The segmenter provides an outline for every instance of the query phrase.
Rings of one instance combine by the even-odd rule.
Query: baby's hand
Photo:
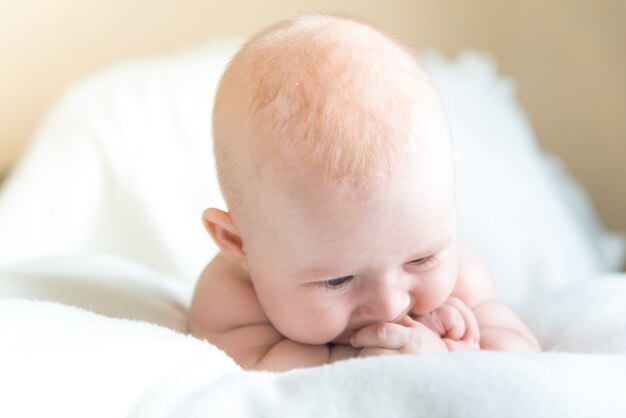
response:
[[[472,348],[479,349],[480,333],[477,321],[475,316],[468,306],[462,301],[455,297],[450,297],[446,302],[430,313],[416,317],[415,319],[426,326],[443,339],[466,342]]]
[[[362,348],[358,356],[368,356],[388,354],[430,354],[448,352],[447,347],[443,340],[424,325],[411,320],[411,326],[403,325],[396,323],[385,323],[373,324],[357,331],[351,338],[351,345],[356,348]]]

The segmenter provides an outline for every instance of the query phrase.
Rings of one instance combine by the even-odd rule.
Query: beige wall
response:
[[[602,217],[610,227],[626,231],[626,43],[626,1],[622,0],[428,0],[397,0],[289,1],[197,0],[0,0],[0,172],[5,171],[20,152],[43,112],[68,83],[98,68],[126,57],[165,52],[221,34],[249,35],[267,24],[300,11],[340,11],[361,16],[400,36],[416,47],[437,47],[450,56],[467,47],[489,50],[499,61],[502,73],[518,79],[519,96],[531,119],[543,148],[562,157],[572,173],[590,192]]]

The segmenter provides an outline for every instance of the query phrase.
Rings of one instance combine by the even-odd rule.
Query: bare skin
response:
[[[430,354],[470,350],[539,351],[537,340],[514,312],[499,301],[489,275],[477,256],[457,242],[454,160],[449,131],[434,87],[409,54],[368,26],[336,18],[313,16],[292,24],[279,24],[265,41],[249,44],[245,53],[237,55],[222,80],[214,111],[214,131],[218,171],[229,211],[212,208],[205,210],[202,221],[221,251],[204,270],[195,289],[189,319],[191,333],[220,347],[245,369],[279,371],[325,364],[348,358],[390,354]]]
[[[520,351],[539,351],[540,347],[536,339],[515,313],[498,300],[488,275],[478,258],[465,247],[459,250],[459,275],[452,296],[464,306],[460,309],[451,307],[452,315],[438,316],[441,307],[429,314],[413,317],[409,314],[397,322],[382,322],[367,326],[354,333],[347,344],[341,342],[318,345],[304,344],[287,339],[272,325],[261,307],[248,274],[221,255],[216,256],[203,272],[197,285],[190,314],[191,333],[220,347],[245,369],[283,371],[301,367],[310,367],[330,363],[347,358],[389,354],[431,354],[460,351],[487,350]],[[464,311],[458,318],[454,312]]]
[[[205,226],[222,251],[206,268],[197,284],[190,312],[190,331],[220,347],[246,369],[279,371],[325,364],[351,357],[387,354],[428,354],[473,350],[536,351],[540,349],[536,339],[515,313],[499,301],[487,271],[477,256],[457,242],[451,170],[442,169],[451,157],[445,152],[428,159],[431,163],[413,167],[373,193],[364,201],[350,199],[349,193],[338,192],[333,184],[314,189],[284,185],[295,181],[289,173],[279,172],[268,188],[268,200],[258,205],[274,207],[273,215],[265,218],[272,235],[255,234],[243,239],[229,214],[218,209],[208,209],[204,214]]]

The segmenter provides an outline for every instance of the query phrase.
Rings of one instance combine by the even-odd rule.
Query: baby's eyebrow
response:
[[[345,274],[337,274],[337,272],[329,269],[317,267],[307,267],[298,269],[298,279],[304,281],[309,280],[313,278],[326,277],[342,277],[347,275]]]

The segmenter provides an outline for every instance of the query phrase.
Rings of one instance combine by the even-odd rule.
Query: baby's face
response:
[[[457,274],[456,216],[454,202],[454,178],[453,165],[447,152],[438,157],[423,158],[418,164],[373,190],[365,199],[355,198],[348,189],[332,185],[310,188],[286,180],[277,182],[273,190],[268,190],[267,208],[271,208],[266,233],[244,242],[248,268],[260,302],[269,319],[281,333],[292,340],[310,344],[321,344],[333,341],[347,343],[355,331],[373,323],[401,321],[407,314],[419,315],[432,311],[448,298],[455,286]]]

